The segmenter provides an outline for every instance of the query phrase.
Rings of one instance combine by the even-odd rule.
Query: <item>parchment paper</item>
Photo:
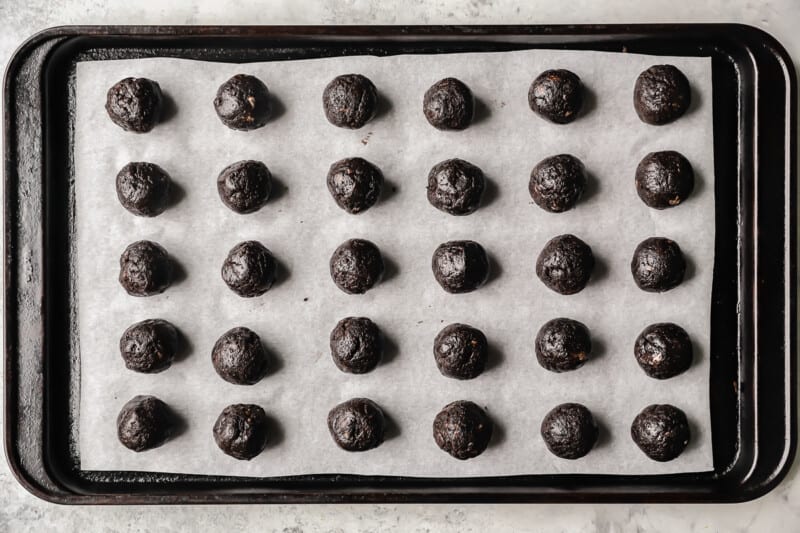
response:
[[[78,63],[75,137],[81,370],[80,453],[82,468],[255,476],[344,473],[455,477],[566,472],[597,473],[664,473],[712,469],[709,415],[709,323],[714,233],[711,64],[708,58],[651,57],[628,54],[536,50],[501,53],[342,58],[236,65],[164,58]],[[639,121],[632,107],[633,82],[642,70],[659,62],[675,64],[689,77],[694,93],[690,113],[673,124],[655,128]],[[176,105],[171,117],[146,135],[128,134],[110,122],[103,107],[107,88],[127,75],[155,78]],[[190,342],[190,352],[164,373],[148,376],[126,370],[118,350],[119,336],[132,322],[158,317],[172,321]],[[636,196],[633,171],[646,152],[677,149],[691,161],[697,175],[694,193],[684,205],[661,212],[646,207]],[[486,407],[498,427],[488,451],[473,460],[459,462],[437,448],[430,433],[433,417],[445,404],[466,398]],[[426,176],[436,162],[458,156],[482,167],[491,183],[484,206],[471,216],[454,218],[431,207],[425,197]],[[136,394],[155,394],[185,418],[186,430],[159,449],[137,454],[123,447],[116,439],[116,416],[123,404]],[[591,175],[590,191],[573,211],[550,215],[532,203],[527,190],[530,170],[541,158],[567,152],[581,158]],[[686,374],[663,382],[649,378],[638,367],[632,353],[634,338],[648,323],[673,320],[686,328],[695,343],[695,363]],[[548,290],[535,276],[535,259],[546,241],[561,233],[574,233],[591,245],[599,264],[587,289],[565,297]],[[662,464],[647,459],[631,440],[628,429],[637,412],[650,403],[672,403],[686,411],[692,423],[692,444],[677,460]],[[211,104],[218,86],[235,73],[250,73],[265,81],[278,103],[278,114],[266,127],[252,132],[234,132],[221,124]],[[356,376],[337,371],[330,358],[327,337],[338,320],[349,315],[372,317],[391,341],[387,358],[373,373]],[[232,386],[215,375],[210,359],[211,346],[224,331],[242,324],[259,334],[276,361],[269,375],[255,386]],[[115,195],[115,174],[128,161],[151,161],[164,167],[183,192],[175,205],[154,219],[135,217],[123,209]],[[363,454],[338,450],[328,434],[325,415],[335,404],[356,396],[370,397],[385,409],[393,429],[384,445]],[[129,297],[117,282],[119,255],[128,244],[141,238],[160,242],[186,274],[162,295],[144,298]],[[442,327],[459,320],[484,330],[494,351],[489,370],[477,379],[463,382],[440,376],[432,356],[432,340]],[[480,241],[490,254],[494,273],[488,285],[469,295],[449,295],[436,284],[430,269],[431,254],[440,242],[465,238]],[[212,440],[212,424],[226,404],[259,403],[277,423],[267,450],[250,462],[224,456]],[[356,132],[333,127],[323,118],[321,91],[336,74],[360,72],[375,82],[384,106],[376,120]],[[535,116],[527,106],[527,90],[533,78],[547,68],[568,68],[579,75],[590,92],[585,115],[571,125],[557,126]],[[549,454],[538,431],[546,411],[567,400],[586,404],[602,426],[600,442],[588,456],[572,462]],[[590,328],[595,348],[592,360],[579,370],[561,374],[545,371],[535,360],[532,341],[543,322],[560,315],[580,320]],[[379,203],[361,216],[349,215],[335,205],[324,184],[329,164],[348,156],[363,156],[382,168],[387,191]],[[219,267],[231,247],[245,239],[257,239],[273,251],[283,267],[279,283],[262,297],[243,300],[222,283]],[[379,246],[390,266],[386,281],[363,296],[347,295],[335,287],[328,274],[328,258],[339,243],[353,237],[369,238]],[[653,235],[676,239],[690,263],[683,285],[662,295],[643,292],[634,285],[628,264],[636,244]],[[277,193],[260,212],[235,215],[218,200],[215,177],[228,163],[249,158],[265,161],[277,179]],[[440,132],[427,124],[421,110],[422,95],[431,84],[450,75],[468,84],[480,102],[477,122],[464,132]]]

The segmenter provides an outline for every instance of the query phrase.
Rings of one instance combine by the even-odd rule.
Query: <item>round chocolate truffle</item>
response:
[[[466,324],[454,323],[443,328],[435,337],[433,351],[436,364],[442,375],[453,378],[463,380],[473,379],[484,371],[488,357],[488,342],[484,334],[479,330]]]
[[[566,318],[556,318],[547,322],[540,328],[535,341],[535,349],[537,360],[542,367],[553,372],[565,372],[580,368],[590,356],[592,347],[589,330],[584,324],[578,321]]]
[[[330,347],[332,359],[337,367],[344,372],[356,374],[366,373],[374,369],[381,359],[383,352],[383,341],[380,329],[371,319],[362,317],[348,317],[339,321],[330,334]]]
[[[221,268],[221,274],[222,278],[229,288],[241,297],[253,297],[262,295],[271,288],[276,278],[277,264],[271,252],[258,241],[245,241],[238,244],[230,251]]]
[[[479,243],[467,240],[445,242],[437,247],[432,258],[432,268],[435,279],[444,290],[450,293],[465,293],[473,291],[484,285],[489,277],[490,269],[488,257],[484,249]]]
[[[225,205],[235,212],[242,214],[251,213],[260,209],[268,201],[272,187],[272,177],[270,171],[264,163],[252,160],[244,160],[232,164],[225,168],[219,175],[217,179],[217,187],[220,198]]]
[[[348,74],[336,77],[325,87],[322,98],[323,102],[323,107],[327,120],[332,124],[339,127],[351,129],[357,129],[362,127],[373,118],[376,112],[378,99],[376,87],[368,78],[359,74]]]
[[[683,202],[693,190],[694,184],[694,173],[691,165],[687,159],[675,150],[648,153],[641,161],[637,167],[635,177],[637,193],[644,203],[650,207],[657,209],[663,209],[676,206]]]
[[[134,397],[123,406],[117,418],[117,433],[119,441],[129,449],[138,452],[158,447],[168,440],[174,429],[174,417],[169,408],[164,402],[153,396],[138,395]]]
[[[256,333],[245,327],[235,327],[223,334],[216,342],[212,350],[212,363],[217,374],[227,382],[242,385],[253,385],[262,379],[266,373],[269,362],[267,353],[263,346],[259,337]]]
[[[383,412],[379,406],[371,400],[366,398],[354,398],[337,405],[331,409],[327,417],[327,423],[331,436],[338,446],[347,451],[365,451],[378,447],[384,440],[386,428],[386,420]]]
[[[169,198],[171,182],[169,175],[159,166],[151,163],[143,162],[131,162],[124,166],[116,176],[116,186],[117,196],[122,206],[130,212],[138,216],[151,217],[159,215],[166,209]]]
[[[271,113],[271,104],[269,91],[266,85],[256,77],[243,74],[237,74],[222,84],[219,88],[213,103],[218,116],[225,126],[235,130],[246,131],[256,129],[266,125]]]
[[[127,368],[134,371],[145,373],[157,373],[169,368],[178,350],[178,334],[176,328],[166,320],[158,319],[150,319],[133,324],[124,331],[119,343],[121,355]]]
[[[654,404],[646,407],[635,418],[631,426],[631,437],[636,444],[647,456],[656,461],[663,462],[669,461],[678,457],[686,447],[690,439],[690,431],[688,421],[684,412],[676,407],[668,404]]]
[[[636,339],[634,346],[634,354],[639,365],[648,376],[658,379],[668,379],[684,372],[691,366],[693,355],[692,343],[686,331],[675,323],[655,323],[645,328]]]
[[[682,72],[672,65],[655,65],[640,74],[636,81],[633,98],[635,111],[643,122],[653,125],[662,125],[674,121],[683,115],[689,107],[691,98],[691,92],[688,80]]]
[[[349,213],[356,214],[367,210],[377,202],[380,195],[383,183],[383,176],[380,170],[374,165],[362,158],[356,157],[339,160],[332,164],[327,175],[327,188],[338,206]]]
[[[473,95],[468,86],[456,78],[445,78],[432,85],[425,93],[423,101],[423,112],[428,122],[437,129],[444,130],[462,130],[468,127],[473,119],[475,103]]]
[[[583,87],[579,77],[571,71],[559,69],[543,71],[532,83],[528,93],[528,102],[531,109],[540,116],[554,123],[561,124],[570,123],[576,119],[583,105]]]
[[[529,191],[531,197],[537,205],[547,211],[557,213],[571,209],[583,195],[587,185],[587,177],[584,166],[580,160],[571,155],[561,154],[544,159],[535,166],[530,174]]]
[[[380,251],[374,243],[364,239],[350,239],[341,244],[332,254],[329,264],[330,274],[337,287],[348,294],[362,294],[373,287],[382,279],[385,267]]]
[[[445,406],[436,416],[433,423],[433,437],[439,448],[448,453],[453,457],[460,460],[465,460],[476,457],[485,451],[491,439],[494,424],[488,415],[476,404],[470,401],[455,401]]]
[[[459,159],[448,159],[437,164],[431,169],[428,176],[427,195],[429,202],[438,209],[450,214],[459,216],[471,214],[479,208],[482,195],[485,189],[485,178],[481,169],[466,161]]]
[[[541,281],[550,289],[564,295],[570,295],[581,291],[589,281],[595,262],[591,248],[582,240],[571,234],[564,234],[551,239],[544,247],[538,257],[536,265],[536,272]]]
[[[120,265],[119,282],[128,293],[133,296],[149,296],[162,293],[168,288],[172,280],[172,265],[166,250],[158,244],[151,241],[143,240],[132,243],[125,249],[120,258]]]
[[[233,404],[224,408],[213,426],[213,436],[218,447],[226,454],[240,460],[249,460],[259,455],[266,445],[268,438],[268,421],[266,413],[260,406],[252,404]]]
[[[677,243],[667,238],[651,237],[641,242],[635,249],[631,263],[631,272],[636,283],[639,288],[648,292],[663,292],[678,286],[683,280],[686,268],[686,263],[680,248]]]
[[[591,411],[581,404],[573,403],[565,403],[557,406],[547,413],[542,422],[540,430],[543,439],[548,449],[556,456],[566,459],[577,459],[588,454],[597,441],[599,430]]]
[[[152,130],[161,118],[163,105],[163,97],[161,89],[158,83],[150,79],[129,77],[118,82],[108,90],[105,108],[111,120],[124,130],[139,133],[145,133]]]

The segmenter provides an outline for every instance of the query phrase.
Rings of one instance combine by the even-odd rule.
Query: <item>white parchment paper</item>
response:
[[[80,453],[82,468],[254,476],[343,473],[457,477],[568,472],[595,473],[664,473],[712,469],[709,411],[709,327],[714,235],[711,62],[708,58],[655,57],[610,53],[535,50],[501,53],[340,58],[238,65],[171,59],[80,62],[77,69],[75,144],[81,367]],[[631,105],[635,77],[649,65],[668,62],[679,67],[691,82],[694,97],[689,114],[672,124],[655,128],[639,121]],[[127,133],[111,123],[103,108],[108,87],[128,75],[155,78],[176,105],[171,117],[146,135]],[[165,372],[150,376],[125,370],[117,343],[125,328],[136,321],[158,317],[172,321],[189,341],[190,351]],[[488,451],[471,461],[458,461],[438,449],[431,436],[432,419],[445,403],[466,398],[486,407],[498,427]],[[645,206],[635,194],[634,169],[646,152],[677,149],[692,162],[697,182],[691,198],[678,208],[658,212]],[[186,431],[156,450],[136,454],[123,447],[116,439],[116,416],[123,404],[136,394],[153,394],[164,400],[186,420]],[[491,182],[484,205],[472,216],[454,218],[429,206],[425,192],[427,172],[436,162],[460,156],[482,168]],[[530,170],[541,158],[567,152],[582,159],[591,176],[589,192],[574,210],[550,215],[532,203],[527,190]],[[693,430],[691,446],[676,461],[660,464],[647,459],[629,438],[629,427],[637,412],[650,403],[672,403],[686,411]],[[599,264],[587,289],[566,297],[548,290],[535,276],[535,259],[547,239],[571,232],[591,245]],[[636,336],[648,323],[671,320],[685,327],[695,343],[695,363],[686,374],[663,382],[646,377],[631,353]],[[237,72],[262,78],[278,102],[278,114],[267,126],[252,132],[234,132],[221,124],[211,104],[218,86]],[[119,255],[128,244],[141,238],[160,242],[180,265],[186,276],[161,295],[147,298],[129,297],[117,282]],[[387,358],[373,373],[356,376],[339,372],[330,359],[327,336],[338,320],[349,315],[372,317],[391,342]],[[224,331],[242,324],[259,334],[276,361],[269,375],[255,386],[231,386],[216,375],[210,361],[211,346]],[[115,174],[128,161],[151,161],[166,169],[183,192],[175,205],[154,219],[135,217],[123,209],[115,195]],[[328,435],[325,415],[335,404],[359,395],[381,404],[393,424],[389,438],[381,447],[363,454],[339,450]],[[212,440],[212,424],[225,405],[244,402],[261,404],[278,425],[266,450],[250,462],[224,456]],[[441,241],[469,238],[481,242],[490,254],[494,273],[486,287],[466,295],[448,295],[436,283],[429,268],[432,252]],[[432,340],[442,327],[458,320],[482,329],[493,348],[491,367],[474,381],[456,381],[439,375],[432,356]],[[588,456],[571,462],[549,454],[538,431],[546,411],[567,400],[586,404],[602,426],[600,442]],[[527,90],[533,78],[547,68],[567,68],[578,74],[590,93],[586,114],[570,125],[557,126],[535,116],[527,106]],[[360,131],[335,128],[323,118],[321,90],[337,74],[360,72],[375,82],[384,105],[379,116]],[[541,324],[560,315],[580,320],[590,328],[595,348],[592,360],[579,370],[561,374],[547,372],[536,363],[532,342]],[[685,283],[663,295],[643,292],[634,285],[628,264],[636,244],[649,236],[666,236],[679,242],[690,264]],[[336,207],[324,184],[330,163],[349,156],[363,156],[383,169],[387,190],[379,204],[357,217]],[[259,240],[272,250],[282,265],[281,281],[261,298],[242,299],[222,282],[219,269],[230,248],[245,239]],[[364,296],[347,295],[335,287],[328,274],[328,258],[339,243],[356,236],[378,244],[390,266],[386,280]],[[277,193],[260,212],[238,216],[220,203],[214,179],[228,163],[250,158],[264,161],[276,177]],[[456,76],[470,86],[480,103],[477,122],[464,132],[441,132],[428,125],[421,110],[422,96],[429,85],[446,76]]]

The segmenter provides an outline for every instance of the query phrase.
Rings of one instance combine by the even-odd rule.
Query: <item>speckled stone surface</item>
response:
[[[602,532],[652,531],[698,533],[764,531],[798,531],[800,522],[800,485],[797,464],[778,488],[759,500],[739,505],[483,505],[320,505],[149,507],[63,507],[41,501],[26,492],[14,479],[4,461],[0,465],[0,532],[32,531],[45,532],[99,531],[110,532],[247,531],[293,533],[349,532],[456,532],[521,531],[585,533]],[[783,43],[797,62],[800,58],[800,37],[795,27],[800,17],[800,4],[795,0],[706,0],[655,0],[633,3],[622,0],[576,0],[569,3],[537,1],[528,3],[496,0],[411,0],[401,9],[380,0],[327,0],[313,3],[294,0],[198,0],[191,2],[100,0],[4,0],[0,2],[0,60],[3,70],[14,49],[27,37],[44,28],[64,24],[498,24],[653,22],[739,22],[754,25],[771,33]]]

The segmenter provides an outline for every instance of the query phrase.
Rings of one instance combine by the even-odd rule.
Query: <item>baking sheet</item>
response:
[[[714,239],[711,59],[589,52],[533,50],[496,53],[338,58],[239,65],[168,59],[81,62],[77,67],[75,142],[78,296],[81,367],[80,452],[81,468],[253,476],[335,473],[453,477],[551,473],[669,473],[713,469],[709,414],[709,325]],[[632,86],[640,71],[655,63],[674,63],[688,76],[694,92],[690,113],[673,124],[657,127],[641,124],[632,107]],[[155,78],[175,105],[168,120],[146,135],[128,134],[110,122],[103,107],[107,88],[127,75]],[[677,149],[691,161],[697,177],[694,193],[682,206],[664,211],[649,210],[637,197],[632,177],[638,161],[649,151]],[[150,376],[127,371],[119,355],[118,340],[125,328],[136,321],[157,317],[172,321],[190,343],[189,351],[166,372]],[[496,424],[495,436],[484,455],[459,462],[437,448],[431,436],[432,419],[445,403],[466,398],[486,407]],[[461,157],[481,167],[491,183],[482,208],[468,217],[452,217],[429,206],[424,192],[429,167],[450,157]],[[184,432],[160,448],[136,454],[116,441],[116,414],[136,394],[154,394],[169,404],[186,421]],[[566,152],[581,158],[590,174],[589,192],[573,211],[548,214],[533,204],[526,189],[530,170],[541,158]],[[589,286],[579,294],[564,297],[547,289],[535,275],[535,258],[549,238],[569,231],[591,245],[599,264]],[[695,343],[695,363],[686,374],[664,381],[647,378],[631,355],[634,339],[647,324],[671,320],[685,327]],[[660,464],[647,459],[629,438],[629,426],[636,414],[650,403],[673,403],[686,411],[692,425],[692,443],[676,461]],[[216,117],[212,103],[218,85],[238,72],[262,78],[278,103],[276,117],[265,127],[252,132],[229,131]],[[159,241],[179,264],[185,276],[162,295],[144,298],[129,297],[117,282],[119,255],[129,243],[141,239]],[[340,317],[371,316],[389,339],[388,357],[373,373],[356,376],[339,372],[330,359],[327,336]],[[273,357],[272,371],[255,386],[234,386],[217,377],[210,362],[211,347],[222,333],[239,324],[258,332]],[[335,404],[358,395],[379,403],[392,421],[388,440],[378,448],[362,454],[339,450],[328,435],[325,415]],[[114,176],[129,161],[151,161],[164,167],[182,191],[176,204],[154,219],[134,217],[116,199]],[[432,358],[432,340],[442,327],[458,320],[482,329],[493,348],[489,370],[475,380],[459,381],[441,377]],[[490,255],[494,272],[487,286],[466,295],[448,295],[434,282],[429,259],[439,242],[466,238],[481,242]],[[271,441],[263,453],[248,463],[225,456],[215,445],[210,428],[226,404],[260,403],[276,423]],[[590,455],[572,462],[549,454],[539,434],[539,423],[549,408],[568,400],[586,404],[601,424],[601,439]],[[577,371],[555,375],[537,365],[532,343],[541,324],[559,315],[581,320],[592,330],[595,358]],[[568,68],[579,75],[590,92],[584,116],[564,127],[536,118],[526,104],[530,80],[547,68]],[[378,88],[383,107],[374,121],[357,131],[335,128],[323,118],[321,90],[336,75],[351,72],[366,74]],[[283,267],[279,282],[261,298],[241,299],[224,285],[218,272],[229,249],[246,238],[259,240],[272,250]],[[385,194],[377,206],[356,217],[337,208],[324,185],[330,163],[351,156],[363,156],[381,168],[386,178]],[[363,296],[347,295],[334,286],[328,274],[328,258],[339,243],[351,237],[369,238],[379,246],[390,266],[386,280]],[[686,281],[665,294],[644,293],[634,285],[628,265],[636,244],[650,235],[676,239],[689,261]],[[215,177],[228,163],[249,158],[265,161],[279,184],[272,200],[256,214],[238,215],[223,206],[217,195]],[[469,84],[479,102],[477,122],[463,132],[441,132],[428,125],[421,111],[422,95],[431,84],[449,75]]]

